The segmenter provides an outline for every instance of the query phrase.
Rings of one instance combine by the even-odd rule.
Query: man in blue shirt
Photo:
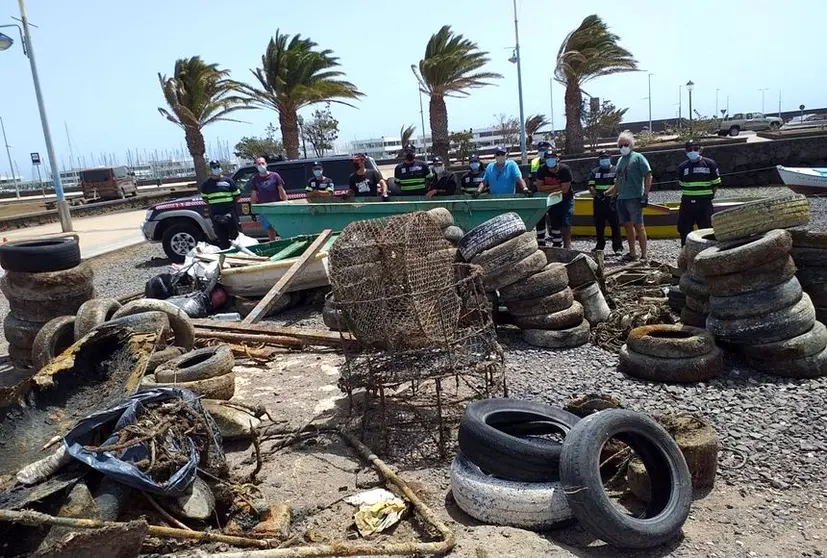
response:
[[[527,195],[531,195],[530,191],[527,187],[518,165],[513,161],[507,159],[507,154],[506,150],[502,145],[495,148],[495,161],[488,164],[485,171],[483,182],[476,193],[482,193],[486,188],[492,195],[515,194],[519,185],[519,192]]]

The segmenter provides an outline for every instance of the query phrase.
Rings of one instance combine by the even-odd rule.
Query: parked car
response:
[[[759,112],[752,112],[750,113],[737,113],[731,116],[727,116],[722,120],[718,134],[720,136],[736,136],[743,130],[759,131],[768,130],[777,131],[784,123],[783,119],[776,117],[771,117]]]
[[[136,196],[138,192],[137,183],[134,173],[130,172],[124,165],[114,167],[103,167],[80,170],[80,179],[83,197],[87,200],[106,200],[121,199],[127,196]]]
[[[802,116],[794,117],[783,125],[782,129],[786,130],[788,129],[811,128],[824,128],[827,124],[827,113],[813,113]]]
[[[160,242],[166,255],[174,262],[182,262],[186,254],[200,241],[207,240],[213,243],[216,239],[206,205],[198,194],[157,204],[149,208],[142,226],[142,231],[147,241]],[[353,170],[351,156],[333,156],[313,160],[307,159],[272,162],[268,164],[268,169],[279,173],[285,182],[285,189],[290,200],[306,198],[305,186],[312,175],[312,163],[319,160],[323,165],[325,174],[335,182],[335,195],[343,195],[349,190],[349,177]],[[237,170],[232,176],[241,191],[238,210],[242,232],[246,235],[256,238],[267,238],[267,234],[251,216],[250,181],[257,171],[254,166],[245,166]],[[365,168],[378,170],[374,160],[368,157]]]

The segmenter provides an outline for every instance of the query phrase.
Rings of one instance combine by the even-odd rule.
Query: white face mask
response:
[[[621,155],[626,156],[630,154],[631,152],[631,147],[627,146],[624,146],[620,148],[620,151]]]
[[[496,162],[499,164],[504,164],[505,160],[506,162],[506,157],[504,156],[499,156],[499,155],[495,157]]]
[[[263,173],[267,172],[267,166],[265,165],[256,165],[256,169],[261,173]]]
[[[442,165],[438,166],[434,166],[433,169],[434,173],[439,174],[441,174],[444,170],[444,166],[440,166]]]

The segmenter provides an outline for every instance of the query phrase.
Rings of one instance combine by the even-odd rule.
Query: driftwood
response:
[[[282,327],[268,323],[260,323],[248,325],[244,325],[239,322],[220,322],[216,320],[202,319],[191,320],[198,331],[206,331],[242,334],[246,336],[255,335],[263,335],[297,339],[307,345],[324,346],[338,348],[345,343],[355,344],[356,340],[348,333],[341,332],[324,331],[293,327]]]

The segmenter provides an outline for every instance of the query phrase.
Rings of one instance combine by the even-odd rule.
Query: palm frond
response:
[[[499,73],[478,71],[489,62],[488,53],[479,50],[477,44],[459,34],[454,34],[449,25],[444,25],[437,33],[433,35],[426,45],[425,56],[420,60],[416,74],[421,89],[427,94],[445,96],[467,96],[470,89],[491,85],[490,81],[502,78]]]
[[[578,28],[569,33],[562,43],[558,51],[555,79],[562,84],[575,84],[579,86],[597,77],[618,73],[637,70],[637,62],[629,51],[618,45],[620,38],[611,32],[605,22],[598,15],[590,15],[585,18]]]

